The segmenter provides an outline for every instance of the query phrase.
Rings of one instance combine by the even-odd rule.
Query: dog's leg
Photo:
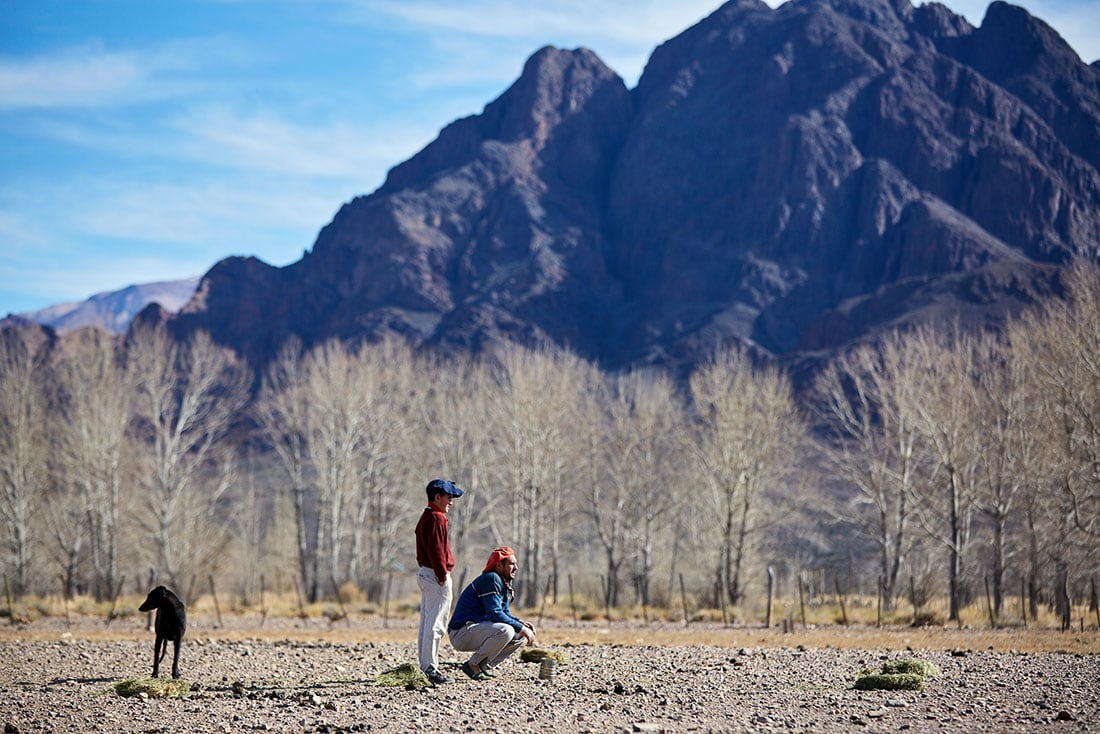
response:
[[[155,678],[159,677],[159,666],[162,655],[162,645],[166,651],[166,639],[157,635],[155,642],[154,651],[153,672],[151,677]]]
[[[172,676],[175,680],[180,678],[179,667],[179,657],[181,641],[179,638],[173,640],[174,650],[172,668]]]

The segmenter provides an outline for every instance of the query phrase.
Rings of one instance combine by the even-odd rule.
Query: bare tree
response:
[[[57,451],[59,486],[73,486],[73,493],[80,498],[82,521],[74,527],[58,527],[59,535],[66,532],[71,535],[83,528],[88,541],[87,551],[94,575],[93,590],[97,601],[112,597],[118,583],[123,481],[122,475],[128,428],[131,421],[131,391],[112,335],[97,329],[89,329],[76,333],[68,344],[58,367],[61,398],[54,423]]]
[[[666,375],[631,372],[614,379],[607,399],[606,419],[599,424],[603,434],[599,444],[605,475],[590,485],[591,502],[589,513],[605,557],[606,578],[605,603],[610,606],[618,605],[622,566],[632,555],[635,567],[634,578],[637,601],[650,604],[649,587],[654,566],[654,545],[661,521],[675,507],[674,472],[677,468],[676,443],[682,428],[683,406],[670,379]]]
[[[756,367],[744,350],[728,349],[719,352],[706,364],[690,376],[690,387],[698,423],[696,457],[710,491],[717,523],[719,560],[716,570],[716,591],[735,605],[740,602],[745,589],[745,571],[755,534],[763,518],[762,495],[768,488],[785,484],[798,468],[798,457],[805,440],[805,426],[798,413],[789,382],[774,366]]]
[[[423,379],[421,364],[404,341],[388,339],[361,349],[357,356],[359,409],[364,411],[363,435],[358,457],[360,480],[350,508],[354,518],[351,530],[351,547],[349,555],[349,576],[362,579],[369,595],[380,596],[386,569],[391,568],[393,559],[409,547],[408,539],[400,534],[400,528],[414,524],[416,515],[408,503],[408,459],[418,441],[415,437],[421,410],[420,405],[429,386]]]
[[[1028,421],[1043,428],[1032,435],[1039,439],[1043,465],[1034,485],[1025,495],[1026,520],[1028,531],[1028,576],[1033,614],[1040,594],[1040,578],[1047,560],[1054,565],[1055,588],[1054,598],[1065,608],[1062,580],[1069,577],[1072,565],[1077,564],[1079,578],[1096,572],[1100,549],[1100,353],[1100,271],[1090,263],[1078,262],[1067,272],[1065,299],[1052,299],[1016,322],[1011,335],[1013,348],[1027,373],[1033,389],[1027,405],[1034,416]]]
[[[568,489],[564,481],[572,443],[571,428],[595,369],[574,355],[543,348],[532,350],[510,345],[496,355],[496,381],[499,392],[490,417],[498,458],[496,463],[503,502],[493,503],[489,509],[491,526],[498,528],[497,533],[515,545],[523,570],[521,604],[534,606],[542,584],[543,555],[548,541],[566,519],[561,494]],[[510,516],[501,526],[499,512],[506,508]]]
[[[978,445],[974,381],[976,369],[974,339],[957,328],[946,334],[928,329],[917,329],[907,341],[905,359],[916,386],[910,393],[912,410],[917,426],[935,459],[922,523],[931,536],[944,545],[948,550],[949,620],[958,621],[963,599],[964,562],[971,535],[971,513],[975,496],[975,471],[981,455]]]
[[[855,505],[842,519],[856,523],[877,546],[885,609],[893,609],[901,571],[912,542],[911,532],[912,514],[915,510],[919,435],[911,409],[914,401],[908,392],[915,386],[902,359],[904,337],[896,333],[884,338],[878,346],[865,345],[837,358],[817,377],[816,390],[828,433],[816,446],[829,474],[856,490]]]
[[[0,517],[3,521],[7,548],[6,569],[10,574],[12,590],[18,596],[30,591],[30,575],[34,557],[33,531],[36,509],[46,502],[47,480],[46,439],[44,433],[46,405],[43,389],[46,351],[43,344],[37,344],[18,329],[0,330]]]
[[[452,357],[446,360],[436,358],[424,359],[418,381],[426,385],[417,404],[421,414],[417,423],[419,438],[414,442],[427,448],[418,465],[431,468],[427,474],[455,479],[465,492],[464,498],[452,506],[451,543],[457,559],[465,558],[476,563],[483,562],[484,549],[476,551],[471,546],[475,538],[492,536],[492,545],[499,545],[504,541],[499,534],[493,536],[489,514],[492,494],[486,492],[491,448],[490,416],[497,393],[491,375],[484,362],[464,357]],[[422,471],[412,474],[425,480],[418,483],[415,496],[418,501],[423,501],[423,486],[430,477]]]
[[[1067,298],[1063,301],[1052,301],[1044,311],[1042,321],[1033,327],[1033,332],[1045,336],[1039,345],[1044,358],[1036,363],[1039,378],[1051,397],[1056,411],[1065,471],[1061,472],[1061,489],[1067,502],[1071,520],[1077,531],[1095,541],[1100,537],[1100,325],[1100,271],[1092,265],[1080,262],[1067,275]]]
[[[297,574],[300,587],[311,602],[316,601],[319,593],[318,581],[316,577],[318,546],[315,523],[310,523],[308,464],[308,446],[309,434],[308,413],[309,401],[306,375],[307,371],[300,340],[295,337],[284,343],[277,356],[267,368],[258,397],[253,404],[254,414],[265,441],[273,450],[285,477],[293,508],[297,554]]]
[[[362,453],[369,435],[369,405],[363,386],[362,360],[341,342],[331,340],[311,350],[307,375],[307,391],[309,403],[307,449],[317,496],[317,543],[319,560],[324,568],[314,569],[314,578],[334,579],[342,575],[341,558],[346,522],[351,515],[353,501],[363,481]]]
[[[126,358],[134,386],[138,435],[143,439],[147,469],[145,488],[153,544],[159,571],[176,586],[199,571],[200,559],[180,549],[194,539],[193,519],[214,519],[214,510],[233,471],[225,453],[231,451],[230,430],[247,398],[248,371],[213,344],[208,334],[198,332],[181,345],[170,338],[163,327],[144,327],[131,334]]]
[[[1003,613],[1007,565],[1018,548],[1010,539],[1013,521],[1021,517],[1020,499],[1028,494],[1034,495],[1043,457],[1043,432],[1035,430],[1041,421],[1041,412],[1037,409],[1041,402],[1027,373],[1028,367],[1024,352],[1014,350],[1009,341],[994,335],[985,335],[977,340],[975,347],[977,359],[974,382],[978,410],[975,417],[979,461],[976,466],[976,504],[990,524],[991,567],[990,572],[994,613],[999,616]],[[1016,527],[1023,527],[1023,522],[1015,522]]]

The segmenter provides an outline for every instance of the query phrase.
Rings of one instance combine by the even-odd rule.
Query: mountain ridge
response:
[[[381,188],[344,204],[301,260],[279,269],[253,259],[227,258],[205,275],[189,305],[164,319],[181,336],[201,327],[261,367],[291,334],[309,346],[325,339],[374,340],[393,333],[425,348],[479,352],[501,341],[560,344],[611,369],[651,365],[688,370],[720,345],[737,342],[765,356],[792,362],[816,358],[888,328],[951,318],[970,325],[993,325],[1058,290],[1058,270],[1074,257],[1096,257],[1100,248],[1100,77],[1049,26],[1020,8],[994,1],[978,28],[935,2],[915,8],[906,0],[793,0],[774,9],[757,0],[732,0],[655,49],[633,90],[589,49],[542,48],[530,57],[518,79],[479,114],[455,120],[417,154],[392,168]]]
[[[130,285],[117,290],[97,293],[81,301],[57,304],[36,310],[9,315],[9,319],[23,320],[51,328],[61,334],[78,329],[90,327],[101,328],[116,334],[124,333],[138,313],[153,303],[159,303],[167,312],[176,312],[189,302],[200,282],[200,277],[192,276],[187,278]]]

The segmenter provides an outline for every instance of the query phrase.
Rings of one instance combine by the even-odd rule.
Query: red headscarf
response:
[[[495,548],[491,553],[483,572],[484,573],[492,571],[495,566],[502,560],[510,557],[515,559],[515,553],[513,549],[506,546]]]

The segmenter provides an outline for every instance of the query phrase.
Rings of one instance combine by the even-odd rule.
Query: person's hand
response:
[[[535,638],[535,629],[529,624],[524,622],[524,626],[519,630],[519,634],[524,638],[528,646],[534,644]]]
[[[440,586],[444,586],[448,578],[446,574],[440,581],[439,579],[439,584]]]

